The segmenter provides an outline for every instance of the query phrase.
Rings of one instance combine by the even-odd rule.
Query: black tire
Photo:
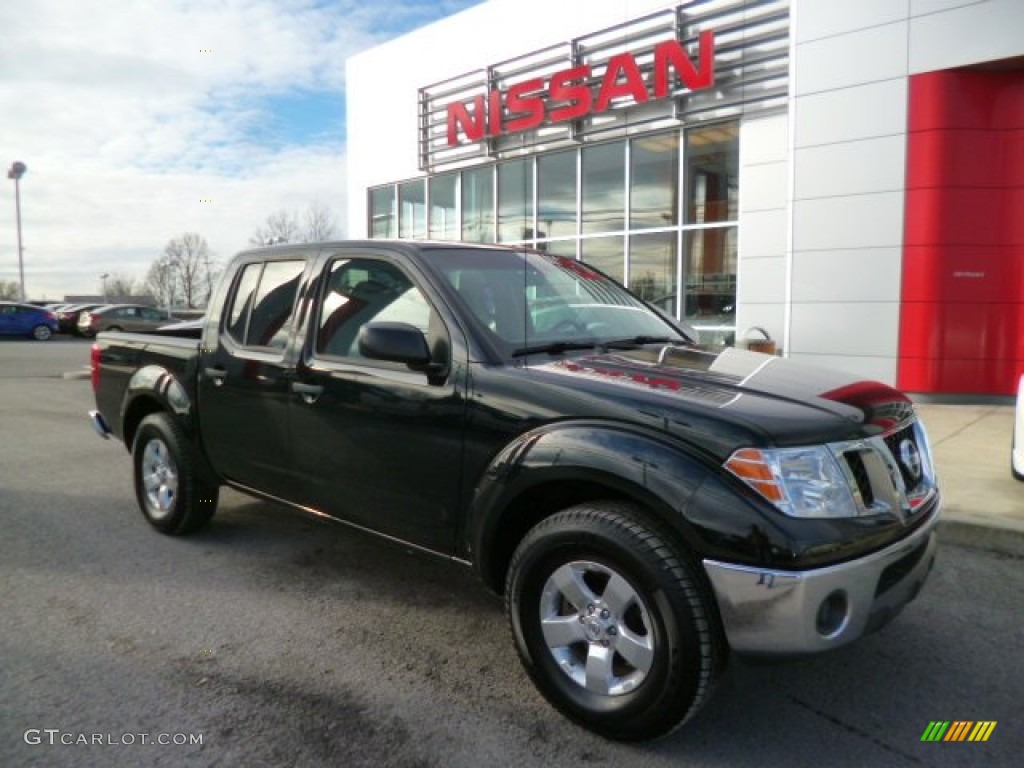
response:
[[[710,591],[686,555],[632,507],[616,502],[598,502],[572,507],[542,521],[524,537],[513,557],[506,580],[506,605],[517,649],[528,675],[547,700],[571,720],[606,737],[627,741],[650,739],[667,734],[691,718],[706,701],[726,664],[727,648]],[[572,583],[576,593],[572,601],[566,597],[564,585]],[[546,639],[542,613],[546,616],[550,642]]]
[[[138,427],[132,447],[134,484],[139,507],[147,521],[164,534],[179,535],[191,533],[203,527],[215,513],[220,487],[200,471],[192,449],[179,426],[168,413],[154,413],[144,418]]]
[[[47,341],[51,339],[53,332],[49,326],[45,324],[39,324],[33,328],[31,336],[38,341]]]

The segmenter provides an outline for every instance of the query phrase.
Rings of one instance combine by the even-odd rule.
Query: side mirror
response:
[[[367,358],[403,363],[415,370],[427,370],[431,363],[430,351],[423,333],[415,327],[406,322],[370,322],[360,328],[357,341],[360,354]]]

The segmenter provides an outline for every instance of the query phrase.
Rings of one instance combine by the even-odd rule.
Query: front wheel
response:
[[[154,413],[146,417],[139,425],[132,447],[135,487],[138,504],[147,521],[161,532],[174,535],[185,534],[197,530],[207,523],[215,511],[218,499],[218,485],[203,474],[196,465],[191,448],[180,427],[168,413]]]
[[[506,582],[506,605],[520,658],[539,691],[568,718],[602,735],[621,740],[649,739],[668,733],[694,715],[707,698],[725,664],[726,648],[710,593],[683,552],[627,505],[605,502],[572,507],[542,521],[526,535],[514,554]]]

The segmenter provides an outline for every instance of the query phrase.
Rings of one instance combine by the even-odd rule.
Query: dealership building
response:
[[[1024,0],[697,0],[676,4],[646,0],[490,0],[347,60],[349,234],[353,237],[457,240],[525,245],[588,261],[698,330],[702,342],[712,346],[770,340],[785,355],[844,369],[924,395],[1009,395],[1024,366]]]

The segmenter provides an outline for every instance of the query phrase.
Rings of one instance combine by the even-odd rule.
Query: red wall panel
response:
[[[911,77],[907,159],[907,174],[898,385],[905,390],[924,393],[1013,394],[1024,364],[1024,129],[1024,71],[947,70]]]

